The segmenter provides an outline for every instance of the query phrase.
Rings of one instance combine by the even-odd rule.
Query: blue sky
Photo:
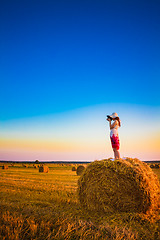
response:
[[[27,117],[38,116],[60,112],[97,104],[110,103],[128,103],[149,105],[154,106],[159,106],[160,102],[159,94],[160,78],[160,1],[60,1],[6,1],[0,2],[0,33],[1,37],[0,42],[0,66],[1,92],[0,96],[1,100],[1,108],[0,119],[3,120]]]
[[[1,143],[0,154],[0,159],[10,159],[32,160],[36,158],[53,160],[58,159],[90,159],[109,157],[112,153],[107,131],[105,119],[105,115],[117,111],[123,123],[121,132],[122,144],[121,153],[125,156],[135,156],[145,159],[159,159],[160,155],[159,149],[160,143],[160,100],[159,96],[160,80],[160,2],[155,0],[145,1],[121,1],[115,0],[111,1],[91,0],[71,1],[54,0],[50,1],[44,0],[13,1],[3,0],[0,4],[0,72],[1,89],[0,98],[0,139]]]

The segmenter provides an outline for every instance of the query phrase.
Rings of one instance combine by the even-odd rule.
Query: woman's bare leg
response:
[[[115,160],[116,158],[116,148],[113,148],[114,156]]]
[[[120,159],[120,155],[119,150],[116,150],[116,153],[117,159]]]
[[[120,155],[119,150],[118,150],[115,148],[113,148],[114,154],[115,159],[120,159]]]

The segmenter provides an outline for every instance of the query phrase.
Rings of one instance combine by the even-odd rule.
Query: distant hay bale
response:
[[[41,172],[48,173],[49,171],[49,170],[48,166],[43,166],[45,165],[39,167],[39,172]]]
[[[78,166],[76,172],[78,176],[82,175],[83,171],[84,173],[85,167],[83,165],[79,165],[81,166]]]
[[[154,165],[152,164],[151,163],[150,168],[154,168]]]
[[[155,164],[155,168],[159,169],[157,168],[159,168],[159,164]]]
[[[35,165],[34,168],[38,169],[37,168],[39,167]]]
[[[159,164],[152,164],[151,163],[150,168],[157,168],[158,169],[159,168]]]
[[[8,165],[4,165],[3,164],[2,169],[6,169],[4,170],[8,169]]]
[[[25,164],[22,164],[23,167],[27,168],[29,167]]]
[[[74,165],[72,168],[72,171],[76,171],[77,169]]]
[[[132,159],[128,158],[124,160],[117,160],[113,161],[109,160],[96,161],[88,165],[88,166],[78,181],[78,191],[79,199],[81,204],[85,209],[90,211],[107,213],[124,212],[141,212],[145,213],[150,211],[157,210],[159,202],[160,196],[160,188],[157,176],[153,172],[151,168],[146,164],[137,159]]]

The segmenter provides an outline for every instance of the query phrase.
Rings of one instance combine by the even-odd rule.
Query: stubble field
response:
[[[77,176],[75,171],[72,171],[72,165],[66,164],[48,164],[49,169],[49,173],[39,173],[38,169],[33,167],[33,163],[25,167],[20,163],[10,167],[7,169],[3,169],[0,166],[0,184],[1,188],[0,199],[0,239],[11,240],[22,240],[33,239],[37,240],[56,239],[114,239],[118,240],[123,239],[139,239],[156,240],[160,239],[160,218],[150,219],[141,214],[134,214],[128,213],[106,216],[105,215],[97,216],[95,213],[89,214],[82,209],[78,200],[77,191],[77,183],[79,176]],[[160,180],[160,169],[152,169],[157,174]]]

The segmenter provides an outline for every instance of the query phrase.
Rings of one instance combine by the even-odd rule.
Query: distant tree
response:
[[[39,160],[36,160],[35,163],[38,164],[39,164]]]

